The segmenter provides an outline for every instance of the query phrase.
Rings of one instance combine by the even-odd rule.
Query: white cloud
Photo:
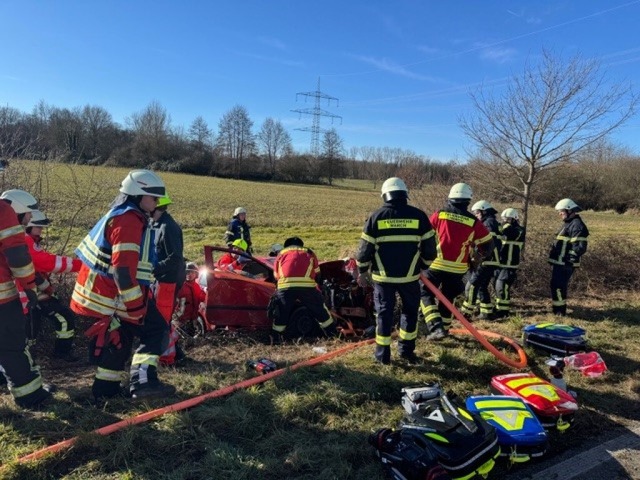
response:
[[[262,36],[257,39],[262,43],[270,47],[280,50],[285,51],[288,49],[286,44],[280,40],[276,38],[272,37],[266,37]]]
[[[480,58],[484,60],[488,60],[493,62],[502,64],[511,60],[516,56],[517,50],[513,48],[509,47],[491,46],[492,45],[485,46],[482,44],[477,44],[477,48],[479,49],[479,54]]]
[[[367,64],[371,65],[380,70],[397,75],[419,80],[434,82],[441,82],[442,80],[435,77],[418,74],[409,70],[404,66],[385,58],[375,58],[370,56],[356,55],[352,55],[353,58]]]

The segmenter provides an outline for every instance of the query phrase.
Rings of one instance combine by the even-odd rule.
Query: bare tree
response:
[[[189,128],[188,136],[192,144],[197,151],[204,151],[212,147],[213,133],[210,129],[207,123],[202,116],[199,116],[194,119]]]
[[[257,136],[257,140],[263,151],[266,157],[271,177],[275,176],[277,162],[281,156],[292,150],[291,137],[280,121],[269,117],[263,123],[260,131]]]
[[[134,148],[138,157],[147,165],[165,157],[171,132],[171,118],[164,107],[157,101],[152,101],[143,111],[134,113],[128,120],[131,126],[135,136]]]
[[[31,132],[26,122],[25,116],[18,110],[8,106],[0,107],[0,158],[12,158],[18,156],[28,156],[32,145],[37,141],[37,132]]]
[[[224,114],[219,123],[218,141],[217,144],[225,155],[232,159],[233,165],[233,173],[238,177],[240,170],[240,164],[255,150],[255,143],[254,136],[252,132],[253,123],[249,116],[245,107],[240,105],[236,105],[231,110]]]
[[[334,179],[344,177],[344,151],[343,142],[336,130],[332,128],[324,133],[322,144],[322,148],[319,165],[320,171],[320,177],[325,177],[331,186]]]
[[[508,193],[521,200],[525,223],[532,190],[540,172],[567,161],[583,149],[605,137],[635,114],[639,99],[628,84],[607,83],[596,60],[583,60],[578,54],[566,61],[545,50],[538,65],[527,64],[521,76],[514,77],[503,95],[495,97],[480,90],[471,94],[476,114],[459,120],[464,132],[479,149],[479,160],[474,163],[474,174],[489,182],[485,187],[492,187],[496,194]]]
[[[111,115],[107,110],[99,106],[85,105],[82,110],[81,118],[85,134],[85,155],[91,159],[98,159],[102,158],[103,162],[107,158],[114,147],[112,139],[115,133],[116,128]]]

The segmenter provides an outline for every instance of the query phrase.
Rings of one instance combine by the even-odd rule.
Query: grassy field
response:
[[[157,401],[135,405],[119,399],[98,408],[92,405],[89,391],[94,369],[85,362],[71,366],[48,360],[51,339],[42,340],[35,351],[45,378],[60,387],[54,404],[42,413],[19,411],[6,393],[0,397],[0,478],[21,479],[271,479],[382,479],[382,470],[366,437],[377,428],[394,426],[401,417],[400,388],[435,380],[460,396],[487,393],[491,376],[515,371],[498,362],[476,342],[460,336],[434,345],[419,337],[417,351],[426,361],[422,366],[411,366],[398,360],[388,367],[373,365],[370,345],[321,365],[286,373],[274,380],[204,404],[189,411],[169,414],[155,421],[105,437],[87,435],[88,431],[170,402]],[[202,259],[201,245],[220,243],[232,210],[239,205],[247,207],[257,252],[266,252],[270,244],[294,234],[302,237],[324,260],[343,256],[356,247],[364,219],[381,203],[378,193],[366,182],[331,187],[266,184],[162,173],[175,204],[171,212],[184,227],[187,256]],[[620,242],[629,241],[636,256],[640,217],[587,211],[583,215],[592,233],[587,270],[572,289],[567,322],[586,328],[594,349],[600,352],[611,371],[601,378],[588,379],[567,371],[567,382],[579,395],[581,406],[575,427],[560,437],[555,435],[545,462],[552,462],[557,454],[620,430],[639,420],[638,397],[640,393],[640,323],[637,318],[640,296],[636,292],[610,288],[595,279],[601,269],[614,267],[598,262]],[[192,360],[182,368],[163,369],[161,377],[178,388],[177,402],[255,376],[244,367],[247,360],[267,356],[283,367],[312,357],[317,346],[332,350],[345,344],[338,340],[270,346],[262,335],[218,332],[196,342],[186,350]],[[38,192],[55,224],[48,233],[51,245],[69,252],[109,205],[126,170],[53,165],[38,176],[31,164],[27,170],[9,173],[24,186]],[[558,225],[557,215],[549,208],[534,207],[529,229],[532,245],[527,247],[527,268],[519,287],[515,315],[500,323],[477,322],[479,326],[519,339],[523,325],[556,319],[549,314],[550,302],[534,293],[533,276],[547,284],[549,271],[541,257]],[[81,435],[81,440],[72,450],[26,465],[16,465],[15,458],[74,435]],[[437,187],[412,194],[414,202],[429,212],[443,204],[445,189]],[[528,350],[530,370],[546,377],[545,356]],[[521,478],[522,467],[508,468],[501,462],[489,478]],[[636,259],[604,258],[604,262],[619,262],[629,278],[637,278]]]

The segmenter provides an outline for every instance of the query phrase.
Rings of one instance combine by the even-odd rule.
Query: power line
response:
[[[297,130],[311,132],[311,138],[310,151],[315,157],[319,156],[319,138],[321,132],[325,132],[328,130],[320,128],[320,120],[322,116],[330,117],[333,123],[334,119],[339,118],[342,125],[342,117],[322,109],[320,105],[322,99],[326,99],[329,106],[332,100],[336,100],[336,106],[339,107],[339,99],[322,92],[320,89],[320,77],[318,77],[317,90],[310,92],[300,92],[296,93],[296,102],[299,96],[305,97],[305,102],[309,97],[314,99],[314,108],[295,109],[291,111],[301,114],[312,115],[312,127],[295,128]]]

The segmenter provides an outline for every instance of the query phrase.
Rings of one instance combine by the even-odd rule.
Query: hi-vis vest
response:
[[[112,279],[114,270],[111,264],[112,246],[106,239],[105,234],[106,226],[110,219],[136,209],[126,203],[115,207],[99,220],[93,228],[82,241],[75,251],[76,255],[93,271],[98,274]],[[154,245],[154,230],[145,226],[140,246],[139,259],[137,269],[136,278],[140,284],[149,286],[154,280],[152,272],[156,257]]]

